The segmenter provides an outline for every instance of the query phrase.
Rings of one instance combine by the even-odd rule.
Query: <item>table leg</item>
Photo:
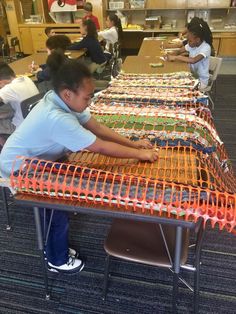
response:
[[[6,216],[6,230],[11,230],[10,220],[8,206],[6,192],[6,187],[1,187],[2,197],[3,202],[3,206]]]
[[[43,271],[44,282],[45,290],[45,296],[46,300],[49,300],[50,298],[50,294],[48,288],[48,282],[47,265],[47,261],[44,248],[43,236],[42,232],[39,209],[38,207],[33,207],[34,211],[35,222],[36,228],[37,239],[38,243],[38,247],[40,251],[41,263],[42,263]]]
[[[173,282],[173,286],[172,305],[172,309],[173,313],[177,313],[177,308],[178,290],[178,284],[180,268],[180,263],[182,244],[182,234],[183,228],[179,226],[177,226],[176,231],[175,249],[174,264]]]

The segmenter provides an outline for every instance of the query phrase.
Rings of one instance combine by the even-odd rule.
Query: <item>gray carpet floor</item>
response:
[[[51,301],[44,300],[43,280],[41,274],[40,262],[36,245],[34,222],[32,210],[18,207],[11,205],[10,212],[13,230],[5,231],[5,215],[0,209],[0,313],[24,314],[29,313],[116,313],[124,314],[147,313],[171,313],[172,275],[168,270],[153,267],[114,259],[111,264],[111,271],[112,275],[109,281],[109,289],[106,302],[101,299],[102,291],[105,254],[103,248],[103,243],[112,219],[87,215],[71,215],[70,234],[70,240],[72,247],[79,248],[82,256],[86,258],[86,266],[81,273],[69,276],[49,273],[51,294]],[[200,313],[223,313],[232,314],[236,312],[236,236],[216,229],[212,229],[208,226],[206,232],[203,248],[200,287]],[[236,167],[236,76],[220,76],[218,81],[216,107],[214,114],[215,122],[228,151],[232,163]],[[191,313],[193,302],[192,293],[185,287],[181,285],[178,305],[179,313]],[[183,275],[192,282],[191,274],[184,271]]]

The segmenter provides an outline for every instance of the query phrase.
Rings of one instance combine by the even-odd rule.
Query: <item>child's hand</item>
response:
[[[168,54],[166,56],[167,61],[175,61],[176,57],[176,56]]]
[[[135,142],[134,143],[136,148],[148,149],[152,149],[153,146],[152,145],[150,141],[145,139],[141,140],[139,140]]]
[[[38,70],[39,69],[39,65],[35,64],[31,64],[28,66],[31,73],[32,73]]]
[[[153,150],[145,149],[141,149],[139,152],[138,160],[139,158],[139,160],[153,162],[157,160],[159,155],[157,149],[151,149]]]

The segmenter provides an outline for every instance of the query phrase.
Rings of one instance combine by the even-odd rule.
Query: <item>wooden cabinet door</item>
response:
[[[221,38],[219,52],[219,56],[236,56],[236,37],[234,38]]]
[[[213,38],[213,46],[215,50],[216,56],[218,56],[220,43],[220,38]]]
[[[21,44],[22,50],[25,54],[32,54],[33,52],[33,43],[31,34],[30,29],[31,28],[25,27],[24,28],[20,28],[19,31],[21,40]]]
[[[48,38],[45,33],[45,28],[31,28],[30,31],[31,31],[31,35],[33,43],[33,47],[34,53],[38,52],[39,51],[46,50],[46,41]]]
[[[187,0],[187,6],[190,8],[206,8],[207,6],[207,0]]]
[[[33,47],[34,53],[45,51],[46,51],[46,48],[45,41],[35,41],[34,39],[33,43]]]
[[[166,8],[172,9],[177,8],[186,8],[187,4],[187,1],[185,0],[166,0]]]
[[[230,6],[230,0],[208,0],[208,7],[211,8],[226,8]]]
[[[46,41],[48,38],[45,33],[45,28],[32,28],[30,29],[31,33],[31,34],[33,41],[42,41],[46,42]]]
[[[157,9],[162,8],[160,9],[166,8],[166,0],[147,0],[146,3],[146,8],[149,9]]]

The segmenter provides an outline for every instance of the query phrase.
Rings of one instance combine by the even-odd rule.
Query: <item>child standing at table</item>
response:
[[[73,44],[67,49],[72,50],[76,50],[83,49],[83,48],[87,49],[86,53],[87,57],[85,61],[89,67],[92,73],[98,68],[98,66],[106,62],[106,58],[104,54],[103,50],[97,38],[98,36],[96,28],[94,22],[91,20],[83,20],[82,22],[81,29],[81,33],[84,37],[81,41]]]
[[[12,170],[12,166],[17,156],[37,157],[43,159],[54,161],[62,157],[70,151],[75,152],[85,149],[97,153],[122,158],[134,158],[140,160],[146,160],[152,162],[158,159],[158,153],[153,149],[150,141],[142,140],[134,142],[120,135],[109,128],[101,124],[90,114],[89,108],[94,91],[94,81],[88,68],[82,63],[75,59],[71,60],[62,58],[56,68],[54,63],[51,69],[53,90],[49,91],[44,97],[33,109],[28,115],[19,128],[13,133],[4,146],[0,156],[0,175],[5,178],[9,178]],[[68,273],[80,271],[84,268],[84,263],[82,259],[78,258],[75,250],[69,249],[68,238],[69,224],[67,212],[56,210],[53,215],[46,248],[46,253],[48,264],[48,268],[53,271]],[[19,169],[21,163],[19,159],[14,165],[15,170]],[[48,219],[50,219],[50,212],[48,212]],[[48,66],[51,66],[49,57]]]
[[[212,38],[209,29],[204,21],[197,21],[199,22],[190,23],[188,26],[187,38],[188,42],[184,47],[179,50],[179,54],[183,53],[187,51],[189,54],[189,56],[177,55],[178,56],[172,55],[167,55],[167,59],[170,61],[174,61],[176,60],[185,62],[190,64],[190,68],[193,75],[199,79],[200,84],[199,89],[203,91],[208,86],[209,76],[209,59],[211,54],[211,50]]]
[[[99,22],[97,17],[92,14],[93,8],[92,4],[90,2],[86,2],[83,8],[86,13],[87,14],[83,17],[82,21],[90,20],[94,23],[97,30],[98,32],[100,29],[100,27]]]

